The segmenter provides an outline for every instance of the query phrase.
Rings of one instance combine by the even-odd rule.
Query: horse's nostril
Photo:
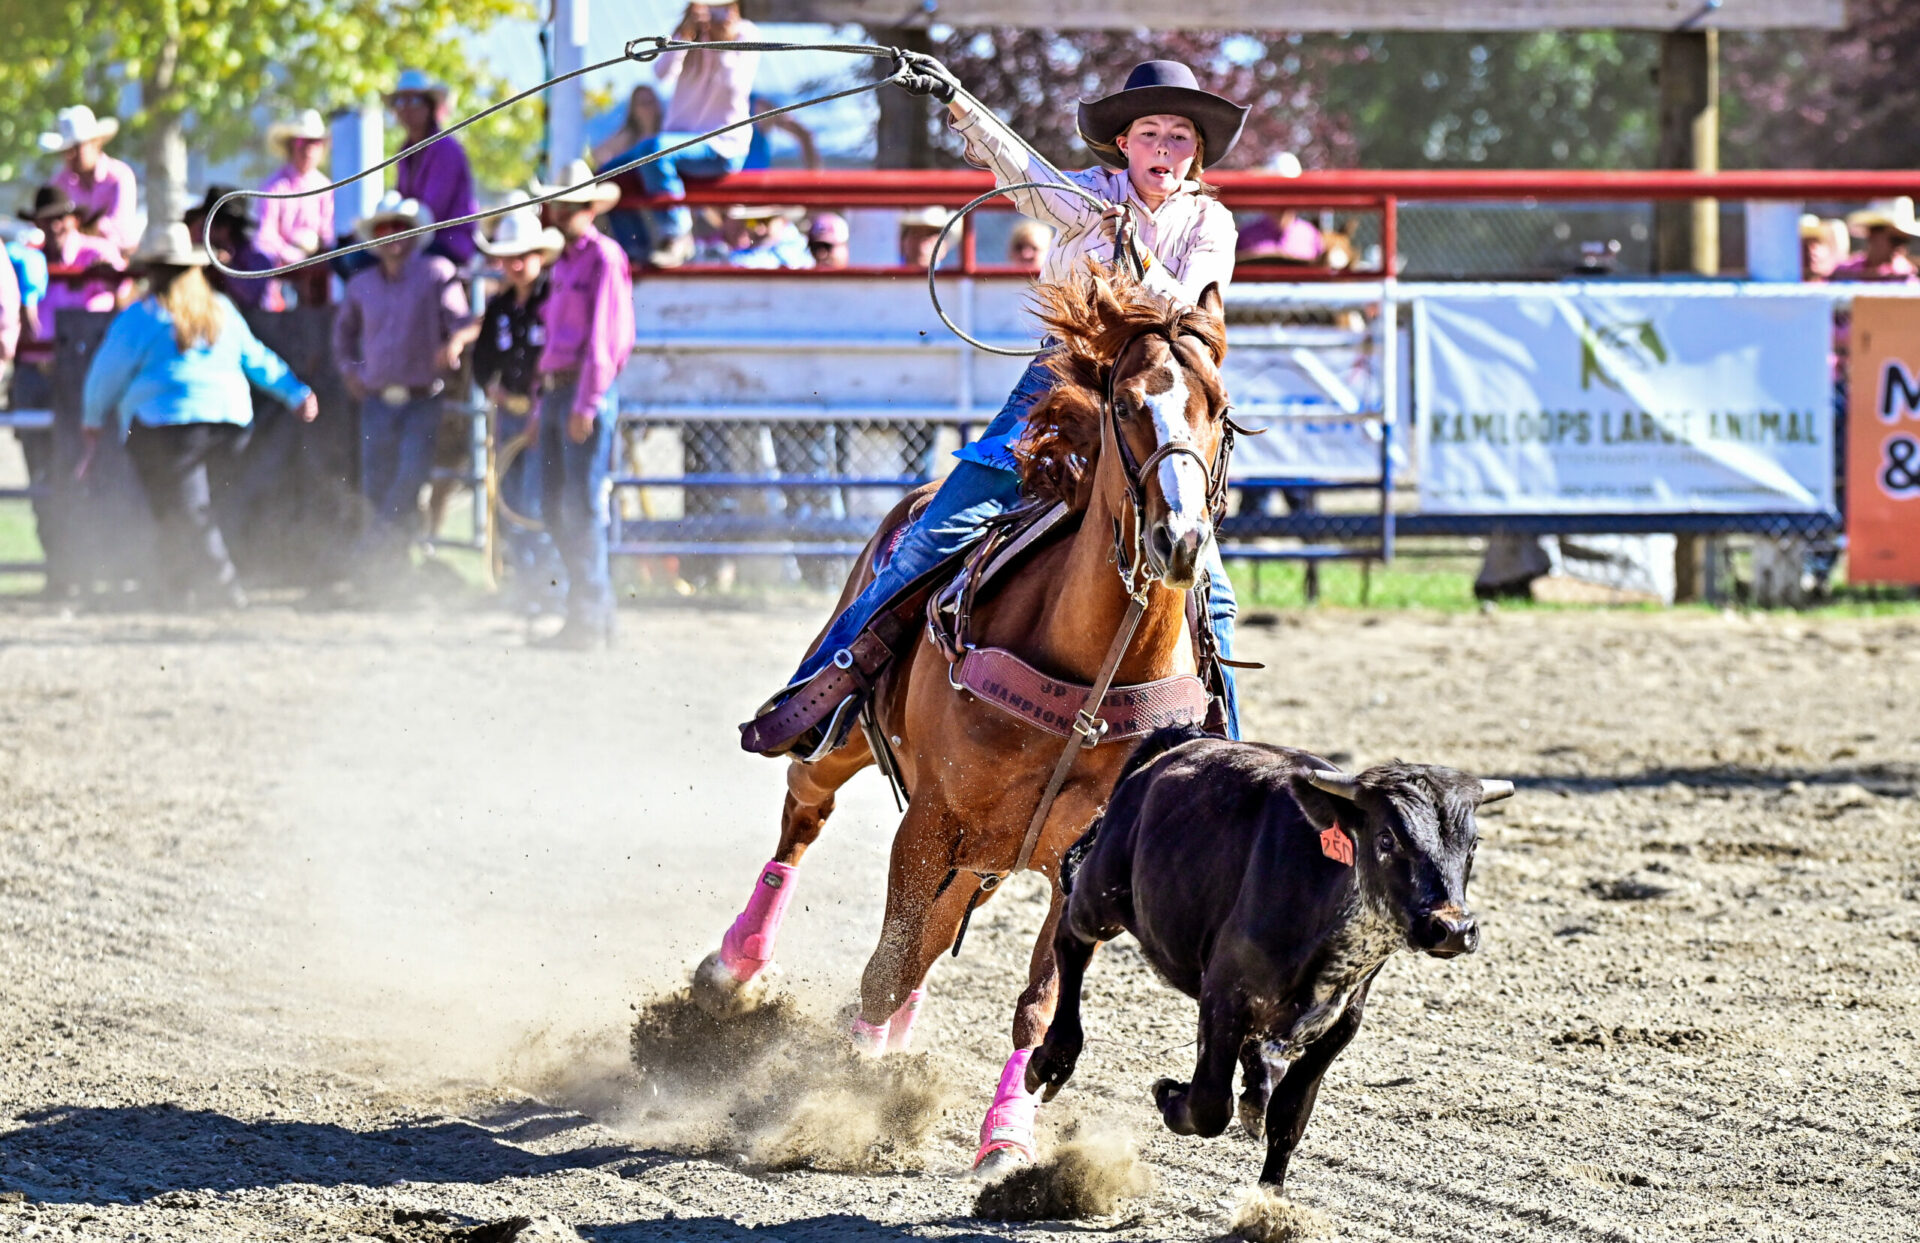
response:
[[[1153,525],[1149,533],[1149,547],[1157,563],[1163,566],[1168,564],[1173,554],[1173,538],[1166,522]]]

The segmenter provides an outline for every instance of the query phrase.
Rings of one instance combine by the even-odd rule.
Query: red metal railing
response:
[[[1223,203],[1236,210],[1303,208],[1380,212],[1382,266],[1333,271],[1274,263],[1242,263],[1238,280],[1378,279],[1398,250],[1398,208],[1402,201],[1530,201],[1581,202],[1704,199],[1794,201],[1861,200],[1920,194],[1920,172],[1863,170],[1837,171],[1791,170],[1737,171],[1709,174],[1684,171],[1454,170],[1348,170],[1309,172],[1294,178],[1268,172],[1224,171],[1208,174]],[[814,209],[961,206],[992,187],[991,174],[976,170],[776,170],[742,173],[718,180],[689,184],[684,202],[692,206],[722,206],[746,202],[771,202]],[[1027,275],[1012,266],[978,264],[970,220],[963,232],[958,275]],[[631,186],[622,206],[641,207],[652,205]],[[897,272],[890,267],[849,270],[857,276]]]

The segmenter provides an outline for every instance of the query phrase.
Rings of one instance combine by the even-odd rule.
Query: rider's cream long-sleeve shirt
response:
[[[1150,287],[1194,303],[1209,283],[1219,283],[1223,294],[1232,277],[1238,232],[1229,209],[1201,191],[1197,182],[1187,181],[1153,213],[1139,198],[1123,170],[1096,168],[1060,174],[1111,203],[1132,203],[1140,241],[1157,259],[1144,282]],[[1115,246],[1100,229],[1100,210],[1072,192],[1026,189],[1011,193],[1017,209],[1053,227],[1057,235],[1042,272],[1044,281],[1069,277],[1085,257],[1111,262]],[[974,107],[963,94],[958,101],[963,114],[950,123],[966,140],[967,161],[994,173],[999,184],[1056,180],[1054,173],[1036,159],[1005,123],[988,111]]]

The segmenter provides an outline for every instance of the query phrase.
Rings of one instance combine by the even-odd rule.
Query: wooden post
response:
[[[920,169],[933,167],[930,131],[932,101],[890,86],[878,91],[877,168]],[[871,38],[876,43],[912,51],[932,53],[932,39],[924,26],[871,30]]]
[[[1660,168],[1715,172],[1719,171],[1717,31],[1670,31],[1663,35],[1658,76],[1660,128],[1657,164]],[[1655,262],[1656,272],[1716,275],[1719,269],[1718,200],[1657,202]],[[1704,535],[1679,534],[1676,543],[1675,600],[1696,601],[1703,598],[1708,585]]]
[[[1660,127],[1657,164],[1659,168],[1719,172],[1717,31],[1674,31],[1663,35],[1659,73]],[[1665,201],[1656,205],[1656,270],[1663,273],[1691,272],[1712,276],[1719,271],[1718,205],[1717,200]]]

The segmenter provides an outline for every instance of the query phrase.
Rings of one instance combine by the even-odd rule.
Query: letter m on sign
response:
[[[1882,371],[1878,408],[1883,421],[1896,424],[1902,417],[1920,419],[1920,384],[1899,359],[1887,359]]]

